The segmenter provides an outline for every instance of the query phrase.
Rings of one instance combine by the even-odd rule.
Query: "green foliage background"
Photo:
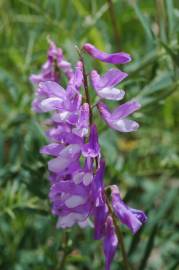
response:
[[[167,0],[148,0],[144,1],[128,0],[113,0],[120,39],[120,44],[116,44],[107,0],[0,0],[0,124],[0,269],[5,270],[58,270],[98,270],[104,268],[104,259],[102,253],[101,243],[93,240],[93,233],[91,228],[84,230],[77,227],[65,232],[55,228],[56,220],[50,213],[50,205],[48,199],[48,188],[47,160],[39,154],[39,149],[45,142],[40,117],[31,112],[31,102],[33,98],[33,90],[28,80],[30,74],[38,71],[41,65],[45,60],[48,46],[46,39],[48,35],[55,40],[59,47],[63,48],[67,59],[75,63],[77,56],[74,45],[80,46],[86,42],[91,42],[101,49],[107,51],[115,51],[119,48],[133,55],[133,62],[121,68],[128,72],[129,76],[123,85],[127,93],[126,101],[135,96],[143,104],[142,109],[134,115],[142,127],[134,134],[120,134],[110,130],[98,120],[98,126],[101,131],[100,139],[107,162],[106,182],[119,185],[124,198],[131,206],[145,210],[150,218],[144,228],[134,237],[124,228],[125,241],[130,261],[134,270],[172,270],[179,269],[179,181],[178,177],[179,169],[179,93],[179,82],[178,78],[179,70],[179,1]],[[121,255],[119,249],[112,266],[112,270],[124,269],[121,262]],[[98,62],[93,62],[87,58],[88,68],[93,65],[102,72],[106,70],[107,66]]]

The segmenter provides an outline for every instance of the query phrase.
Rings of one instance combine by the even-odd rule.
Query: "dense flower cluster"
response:
[[[78,224],[83,227],[87,226],[90,218],[94,223],[94,235],[95,239],[103,239],[104,247],[104,252],[106,259],[106,270],[110,270],[110,265],[115,253],[118,243],[118,239],[114,220],[114,216],[119,219],[121,223],[125,225],[134,233],[138,231],[147,218],[144,212],[129,207],[122,201],[119,189],[114,185],[105,188],[104,183],[105,162],[101,155],[101,151],[98,139],[98,133],[96,125],[90,121],[92,107],[88,99],[81,94],[81,88],[87,87],[86,82],[87,78],[85,72],[83,59],[77,63],[75,70],[72,70],[71,65],[63,59],[62,51],[51,41],[48,53],[48,60],[43,66],[40,74],[31,76],[30,79],[37,87],[33,104],[33,109],[37,112],[52,112],[49,122],[50,126],[46,133],[49,143],[41,149],[41,153],[53,157],[48,163],[49,175],[51,186],[49,197],[52,203],[52,213],[58,217],[57,227],[66,228]],[[115,87],[128,75],[116,68],[111,68],[101,77],[96,70],[92,70],[90,76],[91,85],[99,98],[97,105],[98,110],[103,120],[108,124],[110,128],[123,132],[128,132],[135,131],[139,125],[134,121],[126,118],[131,114],[140,108],[140,104],[136,101],[127,102],[119,106],[111,112],[104,102],[105,99],[118,101],[123,99],[125,92]],[[83,50],[92,57],[101,61],[113,64],[124,64],[130,61],[131,57],[125,53],[120,53],[108,54],[100,51],[91,44],[85,44]],[[60,84],[60,72],[64,72],[68,79],[68,83],[65,90]],[[110,190],[110,196],[107,195],[107,190]],[[109,207],[109,199],[111,202],[111,207]]]

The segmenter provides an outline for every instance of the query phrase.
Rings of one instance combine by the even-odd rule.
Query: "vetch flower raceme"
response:
[[[118,187],[114,185],[107,187],[110,192],[110,196],[107,195],[104,182],[105,168],[105,163],[98,140],[98,131],[95,123],[92,109],[93,107],[90,102],[88,86],[89,81],[85,72],[84,61],[80,51],[80,60],[73,71],[71,65],[63,59],[63,54],[61,49],[57,48],[54,42],[50,42],[50,47],[48,53],[48,60],[43,66],[40,75],[31,75],[30,80],[37,85],[33,107],[35,111],[43,113],[50,112],[51,115],[48,121],[49,128],[46,133],[49,144],[41,148],[40,153],[53,157],[48,163],[50,186],[49,198],[52,204],[52,213],[58,217],[57,228],[69,228],[76,224],[82,227],[90,225],[89,219],[94,222],[94,239],[103,239],[104,252],[106,259],[106,264],[105,269],[109,270],[118,245],[122,244],[119,240],[117,234],[118,227],[115,219],[119,219],[121,223],[125,225],[135,234],[147,219],[145,214],[142,211],[128,207],[122,200]],[[140,108],[140,104],[136,101],[131,101],[121,104],[111,112],[103,101],[108,100],[121,101],[125,94],[124,89],[118,89],[117,85],[129,75],[115,68],[111,68],[102,76],[95,70],[91,70],[90,77],[91,85],[99,98],[97,106],[99,112],[102,118],[111,128],[121,132],[131,132],[136,130],[139,126],[137,122],[128,119],[128,116]],[[84,44],[83,49],[92,57],[107,63],[116,64],[124,64],[131,61],[131,57],[125,53],[116,53],[110,54],[102,52],[90,44]],[[66,89],[59,84],[61,71],[64,71],[68,79]]]

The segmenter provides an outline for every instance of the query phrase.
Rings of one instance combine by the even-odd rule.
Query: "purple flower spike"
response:
[[[89,141],[89,143],[88,143],[83,146],[82,153],[84,157],[89,157],[94,158],[98,156],[99,156],[100,152],[100,147],[98,141],[98,135],[96,125],[92,125],[91,128],[90,136]]]
[[[112,205],[115,213],[122,223],[126,225],[132,232],[134,234],[138,231],[143,224],[144,223],[147,221],[147,218],[144,212],[139,210],[128,207],[122,200],[120,196],[120,193],[118,188],[116,185],[112,185],[114,186],[111,186],[112,194],[111,193],[112,199]]]
[[[108,125],[112,128],[121,132],[130,132],[134,131],[138,129],[139,125],[138,123],[132,120],[127,119],[126,117],[134,112],[140,108],[140,104],[136,101],[131,101],[121,105],[111,113],[108,108],[104,103],[100,102],[98,104],[98,109],[102,117]]]
[[[110,69],[106,74],[101,77],[100,76],[97,72],[98,71],[93,70],[91,73],[91,80],[94,88],[98,96],[99,96],[102,98],[112,100],[120,100],[124,97],[125,93],[123,90],[118,89],[114,87],[116,85],[129,75],[126,75],[128,74],[120,71],[121,70],[114,69]]]
[[[122,52],[118,53],[114,53],[110,54],[103,52],[99,50],[93,45],[89,43],[86,43],[83,47],[84,50],[90,55],[94,58],[95,58],[101,61],[113,64],[123,64],[127,63],[131,61],[131,58],[129,54]]]
[[[106,222],[105,234],[104,243],[104,252],[106,260],[105,266],[105,270],[110,270],[110,266],[116,251],[118,245],[118,241],[114,226],[113,221],[111,217],[112,216],[108,216]]]
[[[37,87],[33,104],[33,109],[37,112],[50,112],[50,117],[45,123],[48,128],[45,133],[49,143],[41,148],[40,152],[46,155],[50,155],[52,159],[48,163],[50,187],[49,198],[52,205],[52,214],[58,216],[57,228],[68,228],[78,224],[82,229],[90,224],[90,219],[94,220],[94,238],[97,240],[103,240],[103,246],[105,257],[105,270],[110,270],[111,263],[114,257],[118,243],[118,239],[116,232],[115,218],[119,218],[122,224],[126,225],[135,234],[147,219],[145,213],[139,210],[128,207],[122,200],[117,186],[111,186],[111,202],[109,202],[104,183],[105,162],[101,157],[101,151],[98,139],[98,133],[93,112],[94,105],[91,104],[88,97],[88,86],[83,72],[84,64],[82,56],[79,62],[77,62],[75,70],[72,70],[70,63],[64,60],[62,50],[56,46],[54,42],[50,41],[50,47],[48,53],[48,58],[38,75],[32,75],[31,80]],[[119,83],[129,75],[115,68],[111,68],[104,75],[100,76],[96,70],[91,70],[91,83],[99,99],[113,100],[117,101],[122,100],[125,94],[124,90],[116,88]],[[128,116],[140,108],[140,104],[136,101],[127,102],[110,111],[107,105],[99,101],[97,107],[104,121],[113,129],[123,132],[128,132],[135,131],[139,125],[134,121],[128,119]],[[110,54],[102,52],[87,42],[83,47],[86,52],[94,58],[112,64],[124,64],[130,62],[131,58],[128,54],[123,52]],[[68,80],[65,89],[58,84],[62,70],[65,74]],[[111,203],[112,208],[110,210],[108,203]],[[81,90],[85,87],[85,91]]]

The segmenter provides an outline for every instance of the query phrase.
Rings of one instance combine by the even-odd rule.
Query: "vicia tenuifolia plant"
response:
[[[127,117],[140,108],[140,104],[134,100],[122,104],[112,111],[108,107],[105,103],[105,100],[121,101],[125,95],[124,91],[115,87],[128,76],[127,74],[118,69],[114,68],[109,69],[104,75],[100,75],[96,70],[92,70],[87,76],[83,55],[86,52],[89,56],[100,61],[112,64],[124,64],[131,61],[131,57],[126,53],[116,53],[110,54],[102,52],[89,43],[85,44],[81,50],[77,48],[79,59],[75,69],[65,60],[61,49],[57,48],[54,42],[50,41],[50,47],[48,53],[48,59],[42,67],[40,74],[36,75],[31,75],[30,80],[36,87],[35,98],[33,102],[33,110],[39,113],[51,112],[50,118],[47,122],[49,128],[46,133],[49,143],[40,150],[42,154],[49,155],[53,158],[48,162],[49,178],[51,186],[49,195],[52,205],[52,213],[58,217],[57,228],[68,228],[78,224],[82,227],[88,226],[91,220],[94,225],[94,239],[103,239],[104,252],[106,260],[106,270],[110,269],[111,262],[115,254],[118,244],[121,248],[122,253],[125,265],[125,270],[129,268],[122,235],[118,224],[118,220],[125,225],[135,234],[147,219],[145,214],[141,211],[130,207],[125,204],[121,197],[119,188],[115,185],[105,186],[104,180],[105,172],[105,157],[103,157],[98,140],[98,132],[93,111],[96,106],[102,119],[111,128],[121,132],[135,132],[140,125]],[[92,105],[89,90],[89,82],[98,97],[98,101]],[[68,79],[67,85],[65,90],[59,83],[62,71]]]

